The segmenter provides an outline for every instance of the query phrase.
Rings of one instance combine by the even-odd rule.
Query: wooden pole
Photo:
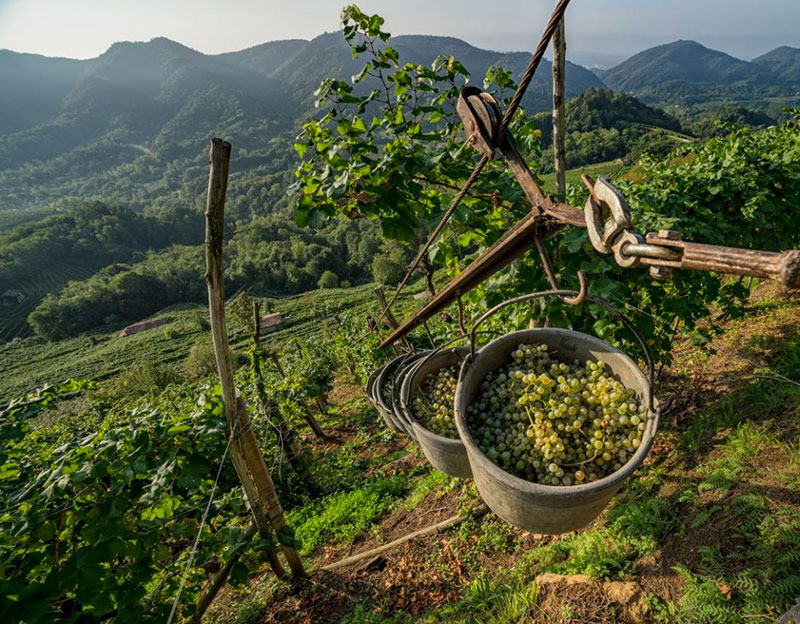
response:
[[[381,311],[386,322],[390,329],[395,330],[398,328],[398,324],[394,316],[388,308],[386,299],[382,288],[379,285],[374,291],[381,307]],[[403,340],[405,346],[409,351],[413,351],[413,348],[407,338],[404,335]],[[395,354],[400,355],[399,349],[395,348]]]
[[[351,565],[365,559],[374,557],[390,550],[410,540],[436,533],[440,533],[459,525],[469,519],[477,519],[487,514],[489,510],[485,505],[480,505],[468,514],[459,514],[436,524],[413,532],[400,538],[371,550],[353,555],[334,563],[323,566],[319,569],[328,571]]]
[[[211,140],[210,155],[210,170],[206,211],[205,256],[210,320],[216,360],[221,385],[228,434],[232,436],[233,441],[230,447],[231,458],[244,488],[259,533],[266,538],[273,538],[273,530],[277,533],[286,530],[287,525],[271,479],[249,422],[247,411],[236,391],[230,354],[224,304],[223,259],[223,239],[224,212],[231,148],[231,144],[216,138]],[[299,556],[293,548],[283,547],[283,551],[294,575],[304,575],[305,571]],[[273,550],[269,562],[277,575],[282,577],[285,573]]]
[[[256,393],[264,411],[265,418],[275,432],[278,443],[282,450],[285,451],[290,464],[297,473],[309,478],[302,469],[300,461],[301,450],[296,438],[294,432],[279,410],[270,411],[267,396],[264,385],[260,356],[260,339],[261,335],[260,326],[261,321],[260,314],[260,304],[257,300],[253,304],[254,328],[254,348],[258,351],[254,357],[258,357],[258,369],[253,372],[259,377],[255,382],[257,386]]]
[[[243,553],[244,548],[241,548],[232,554],[212,580],[205,591],[198,600],[195,612],[191,620],[193,624],[200,624],[203,616],[226,581],[233,567]],[[252,539],[257,531],[256,523],[251,523],[245,533],[245,540],[248,541]]]
[[[566,191],[566,165],[565,142],[565,81],[566,59],[565,18],[561,18],[553,37],[553,147],[557,194],[563,196]]]

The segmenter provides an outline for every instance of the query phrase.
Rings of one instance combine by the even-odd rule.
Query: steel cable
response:
[[[500,124],[500,131],[498,135],[502,139],[530,84],[559,23],[563,17],[570,0],[559,0],[552,14],[549,22],[508,106]],[[449,220],[455,210],[467,194],[483,169],[488,164],[490,157],[484,155],[478,162],[470,176],[464,184],[416,257],[376,322],[380,323],[405,287],[414,271],[418,268],[420,262]]]

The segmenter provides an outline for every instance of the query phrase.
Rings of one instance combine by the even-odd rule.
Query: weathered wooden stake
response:
[[[553,36],[553,147],[557,194],[562,195],[566,192],[566,165],[565,142],[565,81],[566,59],[565,18],[562,18]]]
[[[197,603],[195,612],[191,620],[193,624],[200,624],[203,616],[205,612],[211,604],[221,588],[223,587],[233,567],[243,553],[244,548],[240,548],[231,555],[213,579],[199,599]],[[252,522],[245,533],[245,540],[248,541],[252,539],[257,531],[257,526]]]
[[[303,474],[300,463],[301,450],[292,428],[277,408],[270,414],[267,402],[268,398],[265,393],[263,385],[256,389],[260,399],[263,404],[264,415],[268,422],[275,432],[278,443],[286,453],[287,458],[294,471]],[[253,304],[254,328],[254,349],[260,350],[261,327],[260,304],[257,300]],[[260,369],[255,373],[260,377],[264,373]],[[263,384],[263,379],[259,379],[256,383]]]
[[[379,285],[374,291],[381,307],[381,312],[384,313],[384,319],[388,326],[393,330],[397,329],[398,323],[389,309],[387,309],[387,302],[382,288]],[[404,336],[402,339],[405,346],[409,351],[414,351],[407,337]],[[396,354],[400,355],[401,353],[397,346],[393,345]]]
[[[273,539],[275,533],[287,532],[287,524],[273,484],[249,421],[246,407],[236,391],[230,354],[225,313],[223,270],[224,211],[231,149],[231,144],[216,138],[211,140],[210,155],[210,170],[206,211],[205,254],[210,319],[217,366],[221,384],[228,433],[233,439],[230,448],[231,458],[244,488],[259,533],[266,538]],[[282,550],[294,575],[299,576],[306,574],[298,553],[290,546],[283,546]],[[278,577],[286,575],[275,553],[271,551],[269,555],[270,564]]]

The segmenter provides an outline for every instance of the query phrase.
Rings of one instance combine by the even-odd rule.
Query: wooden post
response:
[[[255,382],[257,395],[264,411],[265,417],[270,425],[274,429],[279,446],[285,451],[290,464],[296,472],[310,479],[304,472],[300,463],[301,450],[293,431],[289,424],[283,417],[279,410],[269,413],[268,398],[263,384],[262,371],[259,358],[258,370],[253,373],[259,377]],[[260,359],[260,305],[258,301],[253,301],[254,329],[254,348],[258,351],[257,355]]]
[[[425,280],[426,288],[432,299],[436,294],[435,287],[433,282],[434,272],[433,266],[427,253],[423,255],[421,262],[425,272]]]
[[[249,421],[246,407],[236,391],[230,354],[224,304],[223,258],[223,238],[224,210],[231,148],[231,144],[215,138],[211,140],[210,155],[210,170],[206,211],[205,254],[210,319],[216,361],[221,385],[228,433],[233,439],[230,449],[231,458],[244,488],[259,533],[266,538],[272,538],[274,534],[286,530],[287,524],[270,476]],[[291,547],[283,546],[283,551],[294,575],[301,576],[306,573],[297,552]],[[278,577],[286,574],[273,550],[270,556],[270,564]]]
[[[565,18],[562,18],[553,36],[553,144],[554,162],[556,178],[556,188],[557,194],[562,195],[566,192],[566,165],[565,142],[565,81],[566,59]]]
[[[381,306],[381,313],[385,311],[384,318],[386,322],[392,330],[397,329],[398,324],[392,313],[388,308],[386,299],[382,288],[379,285],[374,291]],[[408,337],[403,337],[404,344],[409,351],[413,351],[413,348],[407,338]],[[398,355],[400,354],[395,347],[395,351]]]

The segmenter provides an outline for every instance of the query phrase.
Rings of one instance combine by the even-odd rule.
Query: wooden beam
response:
[[[436,524],[414,532],[374,549],[348,557],[337,562],[322,567],[319,569],[329,571],[334,570],[351,565],[365,559],[377,556],[413,539],[426,536],[435,533],[445,531],[461,524],[466,520],[479,518],[486,514],[489,510],[485,505],[481,505],[468,514],[459,514]]]

